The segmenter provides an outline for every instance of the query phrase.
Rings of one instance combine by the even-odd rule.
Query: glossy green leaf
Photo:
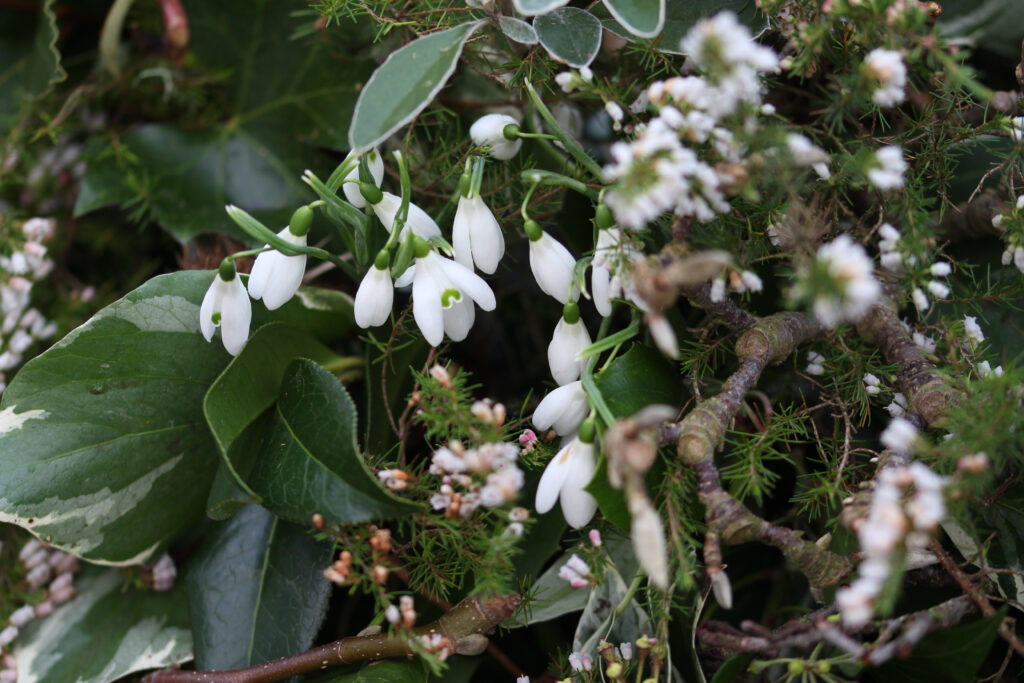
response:
[[[180,582],[169,592],[123,590],[123,576],[116,570],[92,568],[85,571],[75,579],[76,596],[45,619],[35,621],[22,630],[14,645],[20,681],[44,681],[48,683],[108,683],[135,672],[189,661],[192,657],[192,642],[184,581]]]
[[[321,572],[330,562],[333,550],[332,544],[318,541],[304,528],[279,519],[259,506],[248,506],[230,520],[214,525],[192,563],[188,577],[190,611],[195,642],[196,668],[200,670],[230,669],[250,666],[310,649],[326,610],[331,586]]]
[[[479,20],[422,36],[394,52],[377,69],[360,93],[354,112],[348,139],[352,148],[358,150],[367,150],[382,142],[411,121],[432,101],[454,71],[464,44],[480,25]]]
[[[597,55],[601,45],[602,29],[601,22],[593,15],[587,11],[572,7],[562,7],[537,17],[534,21],[534,28],[541,44],[555,60],[576,68],[580,68],[589,65]]]
[[[624,492],[611,486],[607,476],[607,459],[602,455],[591,481],[585,488],[597,501],[602,517],[623,530],[629,530],[631,519],[626,502]]]
[[[207,390],[231,359],[217,338],[208,344],[199,332],[199,306],[214,274],[209,271],[184,271],[154,278],[102,311],[23,368],[11,382],[0,403],[0,520],[19,524],[50,543],[95,562],[133,564],[146,561],[202,514],[219,457],[217,446],[206,425],[202,404]],[[319,335],[327,335],[347,307],[330,308],[315,291],[299,296],[274,313],[254,305],[255,326],[281,316],[302,323]],[[326,300],[348,305],[347,298]]]
[[[988,655],[998,635],[998,629],[1005,616],[1006,608],[1002,607],[996,614],[967,624],[929,634],[914,647],[910,657],[891,660],[873,672],[875,680],[905,683],[955,683],[974,680],[976,674]]]
[[[768,17],[757,8],[755,3],[748,0],[665,0],[665,13],[663,25],[659,34],[653,38],[652,44],[664,53],[681,54],[680,43],[683,37],[702,19],[709,18],[724,10],[732,11],[741,23],[747,26],[755,37],[763,33],[768,27]],[[601,20],[605,28],[624,38],[631,39],[635,33],[619,22],[603,5],[595,6],[592,10]]]
[[[534,16],[545,13],[568,4],[568,0],[513,0],[513,4],[517,12],[526,16]]]
[[[53,8],[56,0],[45,0],[36,14],[21,7],[10,6],[0,9],[0,84],[0,131],[5,130],[26,103],[26,99],[43,95],[54,85],[64,80],[66,75],[60,64],[60,54],[56,47],[58,29]]]
[[[223,473],[229,474],[237,489],[237,494],[227,497],[221,486],[215,487],[209,506],[212,517],[222,519],[244,504],[261,501],[245,482],[255,462],[257,451],[251,443],[244,442],[236,446],[236,442],[246,429],[276,401],[286,366],[295,358],[308,358],[320,363],[327,363],[338,358],[332,351],[300,329],[284,323],[271,323],[256,331],[239,354],[209,388],[203,403],[203,412],[222,456]]]
[[[981,48],[1018,61],[1021,53],[1021,43],[1024,38],[1024,28],[1021,24],[1020,15],[1021,6],[1017,0],[946,0],[941,3],[942,12],[938,24],[941,32],[950,38],[965,39]]]
[[[522,44],[529,45],[536,44],[539,40],[533,26],[523,20],[512,17],[502,16],[499,19],[499,25],[503,33],[511,40]]]
[[[657,351],[641,344],[634,344],[627,352],[618,358],[594,379],[609,408],[616,417],[624,417],[632,415],[648,405],[654,404],[681,405],[685,395],[682,380],[672,364]]]
[[[666,0],[603,0],[604,5],[616,21],[629,32],[639,37],[650,38],[656,37],[661,31],[664,25],[666,16]]]
[[[419,507],[400,500],[384,489],[363,462],[356,439],[357,417],[355,406],[342,384],[326,370],[312,361],[298,359],[290,363],[285,373],[272,422],[248,481],[249,485],[263,500],[263,505],[279,516],[306,523],[314,513],[320,513],[328,524],[349,523],[391,518],[413,512]]]
[[[89,161],[83,183],[90,190],[75,207],[78,215],[97,207],[102,199],[118,199],[126,191],[144,196],[156,221],[182,242],[204,231],[220,230],[245,237],[224,212],[224,204],[237,204],[271,225],[283,225],[295,207],[310,200],[310,193],[300,180],[303,170],[324,165],[322,156],[295,141],[338,148],[346,147],[346,134],[359,83],[369,75],[373,63],[367,58],[349,58],[331,42],[331,35],[312,34],[298,40],[289,37],[312,23],[313,19],[296,12],[304,7],[303,3],[272,0],[224,0],[217,2],[185,1],[189,21],[191,50],[202,69],[225,76],[222,86],[230,111],[229,120],[204,127],[179,128],[170,124],[146,124],[118,135],[125,154]],[[96,191],[111,174],[110,163],[116,163],[124,184],[119,190]]]

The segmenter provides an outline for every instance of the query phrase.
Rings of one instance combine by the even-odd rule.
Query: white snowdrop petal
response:
[[[200,329],[207,342],[211,342],[216,326],[212,320],[214,312],[217,307],[218,291],[219,274],[215,273],[213,281],[204,296],[200,310]]]
[[[379,269],[374,266],[368,270],[361,283],[356,294],[353,307],[355,320],[361,328],[375,327],[381,325],[388,319],[393,305],[393,286],[389,271],[385,269]]]
[[[559,450],[546,467],[538,484],[535,500],[535,508],[539,514],[543,514],[551,510],[558,498],[569,472],[572,456],[572,444],[575,443],[575,438]]]
[[[589,523],[597,509],[597,500],[583,488],[590,483],[596,468],[593,444],[584,443],[574,439],[570,467],[562,487],[560,499],[563,515],[570,526],[577,529],[582,527]]]
[[[496,305],[494,293],[484,280],[470,269],[460,264],[433,254],[444,274],[451,281],[453,285],[479,305],[485,311],[493,310]]]
[[[467,268],[473,268],[473,260],[472,243],[470,237],[471,210],[469,206],[470,202],[466,197],[461,197],[453,220],[452,239],[452,244],[454,251],[454,257],[457,262]]]
[[[591,344],[591,338],[581,319],[572,324],[566,322],[564,318],[560,318],[557,324],[547,350],[549,366],[552,376],[559,385],[564,385],[579,378],[586,362],[577,358],[579,352]]]
[[[442,303],[440,297],[441,288],[434,280],[424,259],[417,259],[417,272],[412,284],[413,308],[414,319],[427,342],[436,347],[443,341],[444,333],[444,327]]]
[[[495,272],[505,250],[504,238],[499,223],[493,214],[480,197],[472,199],[473,204],[471,208],[469,228],[473,260],[481,271],[490,274]]]
[[[533,414],[533,423],[538,429],[545,430],[551,428],[561,417],[572,404],[581,402],[586,403],[586,396],[580,381],[575,381],[559,387],[551,391],[543,398]]]
[[[475,308],[470,298],[464,297],[442,312],[445,333],[453,340],[457,342],[465,339],[475,320]]]
[[[249,296],[241,281],[240,277],[236,275],[230,282],[226,283],[227,287],[221,301],[221,332],[224,345],[228,352],[237,356],[245,344],[248,338],[252,312]]]
[[[568,302],[570,297],[575,301],[578,297],[578,291],[573,282],[573,272],[576,262],[566,247],[544,231],[540,239],[530,242],[529,249],[531,269],[538,284],[544,292],[564,304]]]

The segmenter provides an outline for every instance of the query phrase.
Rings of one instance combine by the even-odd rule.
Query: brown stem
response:
[[[691,304],[704,310],[714,319],[736,331],[743,331],[755,325],[758,320],[742,309],[730,298],[726,297],[717,302],[712,300],[710,296],[711,284],[706,282],[697,286],[683,287],[680,291],[689,300]]]
[[[294,655],[248,668],[222,671],[197,671],[165,670],[152,673],[144,679],[144,683],[272,683],[295,675],[312,672],[339,665],[393,658],[406,657],[412,654],[408,639],[381,634],[349,637]],[[499,596],[467,598],[431,624],[412,629],[413,638],[437,633],[446,637],[457,647],[459,642],[488,631],[509,617],[519,606],[522,597],[517,594]]]
[[[926,359],[921,349],[912,340],[909,333],[901,325],[893,303],[889,299],[873,306],[868,313],[857,325],[858,333],[881,350],[888,362],[899,366],[898,382],[911,407],[931,426],[942,426],[946,411],[960,398],[958,392],[951,388],[936,371],[936,366]]]
[[[1006,201],[995,190],[989,189],[965,204],[958,206],[944,215],[937,228],[940,240],[954,242],[1001,234],[1001,230],[992,225],[992,218],[1006,212]]]

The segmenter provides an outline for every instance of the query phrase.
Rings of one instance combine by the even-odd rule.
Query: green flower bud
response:
[[[219,274],[221,279],[225,281],[230,281],[234,279],[236,275],[236,267],[233,259],[225,258],[221,263],[219,267]]]
[[[374,261],[374,266],[379,270],[385,270],[389,267],[390,255],[386,249],[382,249],[377,254]]]
[[[426,257],[431,251],[430,246],[426,241],[417,235],[413,235],[411,239],[415,257],[420,258]]]
[[[579,321],[580,315],[578,304],[570,300],[563,308],[563,319],[570,324],[574,324]]]
[[[577,436],[582,443],[593,443],[596,433],[596,425],[593,417],[589,417],[580,425]]]
[[[542,238],[543,231],[537,222],[531,219],[525,220],[524,229],[530,241],[536,241]]]
[[[610,210],[605,204],[600,204],[596,207],[594,220],[599,230],[600,229],[606,229],[610,228],[615,224],[613,216]]]
[[[292,215],[289,225],[289,229],[292,234],[300,237],[307,234],[314,217],[314,211],[308,206],[300,206]]]
[[[371,183],[361,182],[359,184],[360,192],[364,198],[369,204],[374,205],[382,201],[383,197],[383,192],[377,187]]]
[[[518,139],[520,131],[519,124],[511,123],[503,127],[502,132],[503,137],[510,141],[514,141]]]

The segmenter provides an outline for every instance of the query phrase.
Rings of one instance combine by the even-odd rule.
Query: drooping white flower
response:
[[[877,48],[869,52],[865,59],[864,68],[867,75],[879,82],[879,86],[872,94],[872,99],[879,107],[891,107],[902,103],[906,97],[904,92],[908,73],[901,54],[896,51]]]
[[[507,160],[513,157],[519,150],[522,144],[521,139],[509,140],[504,134],[505,127],[511,125],[518,126],[518,122],[510,116],[501,114],[489,114],[478,119],[470,128],[470,134],[475,146],[489,148],[491,157],[500,160]]]
[[[375,264],[366,273],[357,291],[354,302],[354,315],[356,323],[362,328],[374,327],[384,324],[389,318],[393,304],[394,288],[390,272],[387,267],[379,268]]]
[[[275,310],[291,299],[297,291],[302,282],[306,264],[306,254],[291,256],[272,249],[262,252],[256,257],[248,282],[248,293],[254,299],[262,299],[268,310]],[[289,227],[285,227],[276,236],[289,243],[298,246],[306,246],[307,235],[294,235]]]
[[[221,337],[226,350],[233,355],[238,355],[248,338],[252,312],[249,296],[239,277],[231,266],[231,279],[225,280],[222,272],[218,271],[205,295],[200,308],[200,328],[204,337],[208,342],[212,340],[215,328],[221,327]]]
[[[411,229],[414,234],[426,240],[442,235],[440,229],[432,218],[418,206],[410,202],[408,209],[408,214],[399,239],[403,239],[406,232]],[[390,233],[393,228],[394,222],[401,205],[401,198],[389,192],[384,192],[381,201],[370,206],[382,224]]]
[[[868,180],[879,190],[885,191],[902,187],[904,183],[904,173],[908,167],[901,148],[896,146],[885,146],[876,151],[875,155],[876,165],[867,172]]]
[[[664,590],[668,588],[668,557],[663,526],[660,516],[645,496],[634,496],[629,502],[631,518],[631,539],[635,554],[642,568],[654,585]]]
[[[611,299],[623,296],[629,299],[641,310],[646,311],[648,307],[641,297],[636,294],[631,277],[631,265],[634,260],[642,257],[639,251],[632,247],[618,228],[603,228],[598,231],[597,241],[591,267],[591,294],[595,307],[601,316],[606,317],[612,313]]]
[[[968,338],[978,343],[984,342],[985,338],[984,334],[981,328],[978,324],[975,316],[964,316],[964,322],[965,332]]]
[[[545,231],[541,231],[540,237],[535,240],[531,239],[529,245],[529,254],[531,270],[542,291],[564,304],[571,300],[576,301],[579,296],[579,290],[573,281],[573,274],[576,262],[566,247],[552,237]]]
[[[382,184],[384,173],[384,164],[382,156],[376,148],[366,154],[369,170],[374,184],[379,188]],[[343,182],[342,188],[347,200],[354,206],[361,209],[366,206],[366,201],[361,192],[357,182]],[[360,180],[358,163],[345,177],[345,181]]]
[[[493,214],[478,195],[471,198],[464,196],[460,197],[453,222],[452,242],[456,261],[467,267],[472,269],[475,264],[480,271],[490,274],[494,273],[505,251],[505,244],[501,228]]]
[[[573,437],[565,444],[548,464],[538,484],[535,505],[537,512],[543,514],[552,509],[556,501],[560,500],[563,514],[569,526],[579,529],[589,523],[597,509],[597,500],[583,489],[590,482],[596,468],[594,444],[581,441],[578,437]]]
[[[586,359],[578,359],[578,354],[592,343],[591,338],[583,322],[579,316],[579,310],[574,302],[566,306],[567,314],[560,318],[554,331],[552,339],[548,347],[548,362],[553,377],[560,386],[578,379],[586,363]],[[568,321],[572,318],[573,322]]]
[[[540,430],[554,429],[556,433],[562,436],[569,435],[577,430],[589,411],[589,406],[581,381],[577,380],[559,387],[548,393],[537,407],[533,415],[533,423]]]
[[[496,304],[493,292],[487,284],[471,270],[454,261],[444,258],[423,244],[417,253],[415,274],[412,287],[414,318],[424,337],[433,346],[440,346],[446,332],[453,341],[460,341],[466,337],[474,321],[475,316],[474,301],[485,311],[493,310]],[[419,255],[425,249],[425,254]]]

